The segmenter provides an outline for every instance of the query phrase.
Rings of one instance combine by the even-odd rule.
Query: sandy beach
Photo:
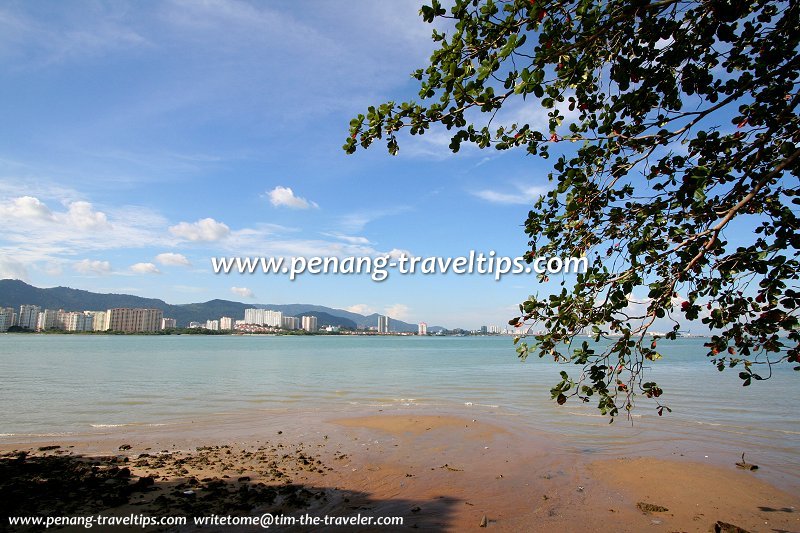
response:
[[[536,435],[502,419],[474,419],[464,415],[374,411],[345,417],[321,413],[271,413],[226,415],[213,419],[152,427],[125,427],[88,435],[6,442],[0,448],[0,505],[5,516],[45,516],[112,515],[189,516],[189,524],[179,527],[148,527],[153,531],[258,531],[258,526],[194,526],[194,516],[259,516],[264,513],[289,516],[402,517],[403,526],[326,526],[274,525],[269,529],[285,531],[331,530],[393,531],[413,528],[442,531],[480,530],[482,526],[495,531],[713,531],[715,526],[723,531],[800,531],[800,500],[791,486],[778,488],[770,483],[770,472],[742,470],[734,465],[708,465],[679,458],[639,457],[599,458],[575,451],[552,435]],[[16,526],[12,531],[34,531],[42,528]],[[82,526],[73,526],[64,531],[86,530]]]

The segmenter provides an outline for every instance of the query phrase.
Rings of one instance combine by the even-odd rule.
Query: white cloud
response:
[[[65,209],[52,209],[43,201],[36,196],[3,197],[4,181],[0,177],[0,217],[4,222],[3,231],[0,237],[0,253],[12,254],[15,259],[30,267],[41,269],[47,268],[37,263],[53,263],[73,262],[75,256],[88,255],[100,250],[155,246],[171,246],[175,244],[174,238],[165,235],[163,230],[167,223],[163,217],[146,208],[138,206],[125,206],[113,209],[107,214],[97,210],[87,201],[76,199],[76,193],[70,193],[60,199]]]
[[[295,209],[303,209],[316,208],[320,207],[316,203],[294,195],[294,193],[290,187],[276,186],[274,189],[266,193],[272,205],[277,207],[284,206]]]
[[[177,253],[167,252],[159,254],[155,257],[155,261],[162,265],[173,266],[191,266],[191,262],[184,255]]]
[[[65,222],[84,230],[100,229],[109,226],[106,213],[92,210],[92,204],[85,201],[76,201],[69,204],[67,214],[56,216],[57,220]]]
[[[345,310],[351,312],[364,315],[368,315],[372,314],[376,311],[367,304],[356,304],[345,308]]]
[[[245,228],[232,231],[230,236],[219,246],[231,253],[240,256],[257,256],[294,257],[361,256],[373,255],[378,252],[371,246],[321,239],[294,239],[280,238],[276,233],[275,227],[268,225],[258,225],[252,228]]]
[[[91,203],[84,201],[72,201],[68,203],[66,212],[54,212],[43,202],[39,198],[31,196],[21,196],[0,205],[0,215],[31,222],[56,223],[86,230],[108,226],[108,221],[105,213],[93,210]]]
[[[4,204],[0,204],[0,215],[11,218],[41,220],[53,220],[53,214],[49,208],[42,202],[38,198],[30,196],[22,196]]]
[[[332,233],[322,233],[322,235],[330,237],[341,240],[350,244],[361,245],[370,245],[371,243],[367,238],[360,236],[354,236],[346,235],[339,233],[334,232]]]
[[[231,287],[230,291],[240,297],[247,298],[254,298],[255,295],[251,289],[242,287]]]
[[[183,222],[169,228],[170,233],[177,237],[183,238],[192,241],[216,241],[227,237],[230,233],[230,228],[225,224],[217,221],[212,218],[205,218],[193,223]]]
[[[408,212],[412,209],[410,206],[400,206],[355,212],[344,215],[339,220],[339,227],[346,233],[354,233],[362,231],[366,225],[378,219]]]
[[[85,275],[102,275],[110,273],[112,269],[110,263],[107,261],[85,259],[73,263],[74,270]]]
[[[130,268],[131,271],[138,274],[161,274],[155,264],[147,262],[141,262],[133,265]]]
[[[392,258],[395,259],[399,259],[402,257],[406,257],[410,258],[415,256],[408,250],[395,248],[386,253]]]
[[[537,200],[540,196],[547,193],[548,188],[539,186],[530,186],[526,187],[520,186],[516,186],[517,191],[503,192],[491,190],[486,190],[472,191],[472,194],[477,197],[493,203],[502,204],[531,204]]]
[[[29,279],[26,267],[20,262],[10,257],[0,256],[0,279],[17,279],[25,281]]]
[[[404,321],[408,321],[409,317],[410,308],[403,304],[395,304],[385,308],[386,315],[392,318]]]
[[[450,131],[437,126],[420,135],[406,136],[399,140],[399,158],[408,157],[441,161],[459,155],[463,158],[465,154],[476,155],[481,151],[474,143],[464,142],[460,145],[459,152],[454,153],[450,147],[455,130]]]

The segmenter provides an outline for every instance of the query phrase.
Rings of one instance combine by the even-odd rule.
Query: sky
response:
[[[532,275],[507,276],[500,281],[480,275],[401,275],[393,271],[387,280],[375,283],[369,276],[303,275],[292,281],[281,275],[213,273],[211,256],[361,256],[403,251],[420,256],[464,256],[472,250],[514,257],[524,254],[528,241],[522,227],[533,198],[547,188],[548,165],[519,151],[497,152],[465,147],[457,155],[449,152],[446,132],[400,137],[400,154],[392,158],[381,144],[349,156],[342,149],[351,119],[370,105],[415,98],[416,86],[409,73],[425,65],[432,49],[431,28],[417,15],[421,1],[257,2],[226,0],[137,2],[47,1],[8,1],[0,5],[0,219],[0,278],[18,278],[40,287],[65,286],[97,292],[128,293],[179,304],[219,298],[257,304],[312,303],[364,313],[385,313],[400,320],[463,328],[506,324],[529,294],[547,292]],[[544,111],[519,106],[503,111],[542,122]]]

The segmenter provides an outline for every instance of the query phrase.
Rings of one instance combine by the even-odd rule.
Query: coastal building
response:
[[[308,332],[318,332],[318,324],[317,317],[313,316],[303,316],[301,320],[302,320],[302,329]]]
[[[0,332],[6,332],[11,326],[15,325],[16,314],[13,308],[9,307],[4,308],[0,308]]]
[[[249,308],[245,309],[244,316],[244,324],[264,324],[264,309],[253,308]]]
[[[31,330],[37,330],[38,315],[41,313],[41,307],[34,305],[21,305],[19,314],[17,318],[17,325],[23,328]]]
[[[378,318],[378,333],[389,333],[389,317],[381,315]]]
[[[188,326],[191,329],[195,329],[200,328],[205,326],[199,322],[195,321],[191,321]]]
[[[267,310],[265,312],[265,320],[264,325],[278,328],[282,327],[283,313],[279,311]]]
[[[162,322],[161,327],[162,330],[170,329],[174,329],[177,327],[177,323],[176,319],[172,318],[170,318],[164,317],[166,318],[162,318]]]
[[[230,317],[221,317],[219,320],[219,326],[220,330],[233,330],[233,319]]]
[[[108,328],[108,324],[107,320],[108,316],[106,311],[84,311],[84,315],[85,314],[92,317],[92,331],[106,331]]]
[[[282,327],[282,322],[283,314],[281,311],[253,308],[245,309],[244,321],[248,324],[264,325],[274,327]]]
[[[63,322],[64,329],[67,331],[93,331],[93,324],[94,316],[83,312],[67,312],[62,315],[61,319]]]
[[[156,309],[126,308],[116,308],[107,310],[108,318],[108,329],[113,331],[132,332],[153,332],[161,330],[163,315],[163,311]]]
[[[282,328],[288,330],[296,330],[300,328],[300,320],[298,317],[284,316],[282,320]]]
[[[217,331],[220,330],[220,324],[219,320],[207,320],[206,322],[205,329],[213,331]]]
[[[419,336],[423,336],[427,335],[427,324],[424,322],[418,324],[418,334]]]
[[[46,309],[38,313],[38,315],[35,329],[39,331],[43,331],[56,329],[63,330],[64,329],[64,316],[65,314],[63,310],[58,310]]]

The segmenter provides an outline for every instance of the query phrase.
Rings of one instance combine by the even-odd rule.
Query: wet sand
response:
[[[440,531],[481,530],[481,524],[495,531],[708,531],[719,521],[750,531],[800,531],[800,497],[767,484],[769,473],[652,457],[603,459],[580,453],[555,436],[535,433],[502,419],[459,413],[372,412],[346,417],[320,413],[270,413],[230,415],[160,427],[117,428],[98,434],[5,442],[0,447],[0,509],[3,515],[72,516],[99,513],[125,516],[130,514],[203,516],[210,515],[256,516],[266,512],[296,516],[403,516],[403,527],[329,527],[329,531],[400,531],[415,528]],[[147,529],[152,531],[264,531],[257,527],[192,527]],[[327,530],[322,528],[272,526],[279,531]],[[63,530],[86,531],[82,526]]]

